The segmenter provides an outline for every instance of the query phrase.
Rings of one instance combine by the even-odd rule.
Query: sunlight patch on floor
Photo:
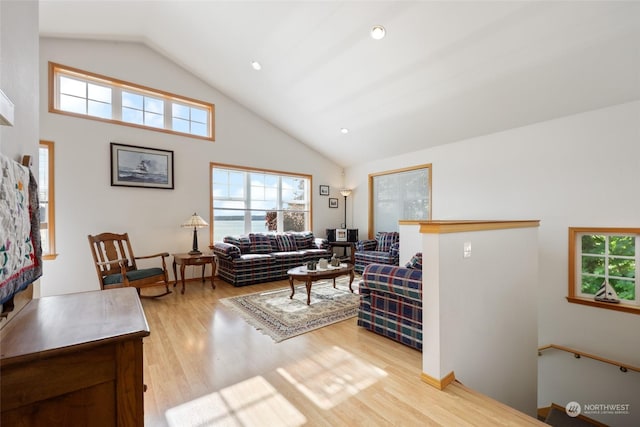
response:
[[[323,409],[329,409],[373,384],[387,375],[385,371],[360,360],[352,354],[339,347],[335,346],[329,349],[284,368],[278,368],[277,371],[317,406]]]
[[[268,382],[260,375],[247,380],[172,408],[166,411],[165,416],[170,427],[239,426],[247,427],[256,426],[268,426],[296,427],[307,423],[306,417],[301,413]]]

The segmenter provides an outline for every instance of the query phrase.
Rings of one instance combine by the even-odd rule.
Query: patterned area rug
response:
[[[350,292],[348,286],[348,276],[336,278],[336,286],[334,290],[332,280],[314,282],[311,289],[311,300],[310,305],[306,304],[307,295],[304,284],[297,283],[293,299],[288,298],[291,292],[290,287],[222,299],[222,303],[238,312],[246,321],[257,329],[273,338],[277,342],[356,316],[360,297],[357,293],[359,277],[355,278],[352,285],[354,293]]]

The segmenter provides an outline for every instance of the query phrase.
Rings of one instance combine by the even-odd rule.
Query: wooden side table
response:
[[[178,279],[176,266],[180,264],[180,271],[182,287],[181,294],[184,294],[185,290],[185,266],[190,265],[202,265],[202,282],[205,282],[205,268],[207,264],[211,264],[211,275],[210,277],[212,289],[215,289],[214,277],[216,272],[216,258],[215,254],[205,254],[193,255],[186,253],[179,253],[177,254],[173,254],[174,259],[173,264],[173,270],[175,279],[174,286],[176,286]]]

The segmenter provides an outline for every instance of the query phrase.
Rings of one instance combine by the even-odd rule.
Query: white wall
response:
[[[399,237],[401,242],[399,254],[399,264],[404,265],[418,252],[422,252],[422,237],[419,231],[421,226],[417,223],[404,223],[399,226]]]
[[[349,168],[346,172],[347,184],[354,189],[352,197],[355,206],[360,208],[355,212],[354,225],[366,234],[367,220],[367,176],[371,173],[428,163],[433,166],[433,219],[539,219],[538,324],[538,341],[540,345],[555,343],[636,366],[640,364],[640,340],[636,331],[640,330],[640,316],[632,314],[573,304],[566,302],[568,282],[568,226],[640,227],[640,199],[638,191],[638,172],[640,168],[640,102],[636,101],[472,139]],[[613,376],[610,388],[618,386]],[[628,396],[638,390],[626,389]]]
[[[354,189],[352,197],[358,209],[355,213],[355,224],[364,234],[367,226],[367,176],[371,173],[428,163],[433,165],[433,219],[539,219],[539,343],[567,345],[588,352],[635,365],[640,364],[640,340],[622,331],[636,331],[640,329],[640,316],[567,303],[568,226],[640,226],[640,198],[638,194],[638,172],[640,168],[640,102],[637,101],[429,149],[349,168],[346,172],[347,183]]]
[[[209,220],[209,162],[216,162],[308,174],[313,174],[313,229],[318,236],[324,236],[324,230],[343,221],[343,209],[328,209],[328,198],[318,196],[317,186],[321,184],[331,185],[331,197],[338,197],[342,182],[342,169],[247,110],[144,45],[133,43],[88,41],[42,38],[40,42],[41,120],[40,138],[55,142],[56,202],[56,248],[59,255],[51,264],[42,280],[42,295],[57,294],[97,289],[98,284],[86,236],[104,231],[129,232],[136,255],[160,252],[185,252],[191,248],[192,232],[179,227],[194,211]],[[47,109],[47,61],[54,62],[216,104],[216,141],[212,142],[49,113]],[[110,186],[109,161],[109,142],[115,142],[174,151],[175,190],[115,187]],[[208,229],[201,229],[198,236],[201,249],[209,244]]]
[[[2,0],[0,4],[0,89],[10,98],[14,105],[14,127],[0,126],[0,152],[13,160],[20,161],[23,155],[31,155],[34,160],[33,170],[36,177],[38,164],[37,157],[38,149],[39,127],[38,116],[39,112],[38,39],[38,1],[6,1]]]
[[[538,266],[537,257],[537,227],[525,228],[455,232],[439,234],[423,234],[423,337],[423,372],[435,379],[442,379],[453,371],[456,379],[465,385],[532,416],[536,414],[537,392],[537,308],[536,299]],[[471,257],[463,257],[464,248],[467,243],[471,245]]]
[[[580,404],[584,415],[607,425],[618,427],[637,427],[640,423],[640,373],[630,370],[623,372],[616,366],[598,361],[585,357],[575,358],[573,354],[555,349],[546,349],[539,358],[539,387],[538,391],[539,401],[539,407],[549,407],[553,402],[564,407],[570,402],[576,402]],[[601,409],[594,405],[629,405],[618,409],[619,413],[611,409]]]

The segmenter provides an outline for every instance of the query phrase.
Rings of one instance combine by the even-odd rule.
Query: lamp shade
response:
[[[351,194],[352,190],[350,189],[341,189],[340,192],[342,196],[347,197]]]
[[[208,226],[209,224],[202,218],[195,213],[186,221],[186,222],[181,225],[181,227],[190,228],[203,228]]]

